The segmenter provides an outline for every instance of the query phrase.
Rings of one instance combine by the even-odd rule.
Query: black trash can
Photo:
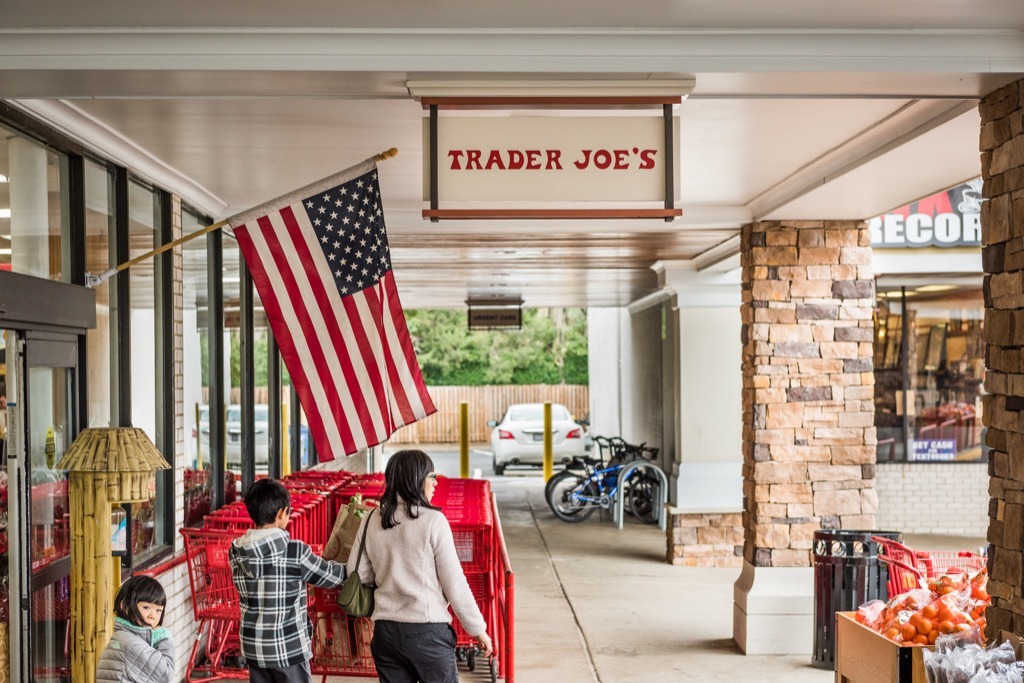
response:
[[[888,567],[878,559],[879,544],[871,540],[871,536],[881,536],[902,542],[902,533],[886,531],[821,530],[814,532],[813,557],[815,590],[814,597],[814,640],[812,666],[833,670],[835,665],[835,645],[836,613],[840,611],[854,611],[863,603],[876,599],[887,600]]]

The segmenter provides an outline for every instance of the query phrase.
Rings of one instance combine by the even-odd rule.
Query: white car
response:
[[[225,457],[228,468],[240,468],[241,456],[241,406],[237,404],[232,404],[227,407],[225,430]],[[268,465],[268,428],[269,410],[267,404],[258,404],[254,406],[255,418],[254,423],[255,429],[254,450],[256,467],[265,469]],[[201,443],[205,461],[209,461],[209,436],[208,407],[204,405],[201,409],[200,425]]]
[[[542,466],[544,447],[544,403],[510,405],[499,422],[488,422],[493,428],[491,435],[491,448],[494,458],[494,473],[502,476],[507,466],[514,465]],[[568,463],[572,457],[585,455],[585,437],[584,428],[574,420],[564,405],[552,404],[552,449],[555,463]]]

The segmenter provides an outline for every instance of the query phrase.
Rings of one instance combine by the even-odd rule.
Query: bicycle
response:
[[[593,441],[599,445],[602,457],[598,459],[586,457],[575,457],[565,470],[550,479],[545,488],[545,497],[555,516],[565,522],[577,523],[589,518],[598,507],[610,509],[616,499],[620,471],[629,463],[641,458],[647,460],[655,459],[659,449],[642,444],[635,446],[627,443],[619,437],[607,437],[595,436]],[[626,510],[645,523],[657,522],[658,514],[655,501],[660,493],[658,480],[646,472],[637,469],[623,484],[623,495]],[[611,453],[608,466],[604,467],[603,455],[606,449]]]

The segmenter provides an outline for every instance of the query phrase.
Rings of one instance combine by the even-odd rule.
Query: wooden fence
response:
[[[422,443],[451,443],[459,441],[459,420],[460,404],[465,401],[469,407],[469,437],[471,442],[488,442],[492,428],[487,425],[488,420],[499,420],[508,405],[518,403],[535,403],[549,401],[565,405],[573,416],[578,419],[585,417],[589,414],[589,388],[584,385],[503,385],[499,386],[466,387],[448,386],[429,387],[428,391],[438,411],[427,418],[402,428],[388,442],[401,444]]]
[[[468,403],[470,442],[489,442],[491,429],[486,422],[500,419],[508,405],[519,403],[540,403],[548,401],[565,405],[575,419],[580,419],[589,415],[589,387],[584,385],[501,385],[475,387],[453,386],[428,387],[428,391],[437,409],[437,413],[401,429],[388,442],[395,444],[436,443],[456,443],[459,439],[459,412],[462,401]],[[268,391],[266,387],[256,387],[255,392],[256,404],[267,403]],[[240,403],[240,389],[234,386],[230,391],[230,404]],[[286,403],[288,391],[284,390],[283,395]],[[204,400],[208,393],[204,390]]]

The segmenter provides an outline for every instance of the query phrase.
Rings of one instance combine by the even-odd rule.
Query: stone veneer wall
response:
[[[707,567],[738,567],[742,565],[744,535],[741,512],[723,513],[684,513],[670,506],[667,511],[668,516],[667,533],[667,563],[675,565]]]
[[[743,447],[745,559],[756,567],[810,567],[813,532],[820,528],[873,529],[877,498],[873,489],[876,438],[874,422],[872,350],[874,291],[869,233],[864,223],[844,221],[770,221],[745,225],[742,230]]]
[[[990,638],[1002,629],[1024,634],[1024,577],[1022,573],[1024,546],[1024,166],[1024,126],[1022,122],[1022,93],[1024,81],[1015,82],[987,96],[980,103],[981,125],[980,141],[984,200],[981,211],[984,277],[986,362],[984,423],[988,428],[985,444],[990,448],[990,504],[989,508],[990,578],[988,588],[994,600],[987,611],[987,628]]]

